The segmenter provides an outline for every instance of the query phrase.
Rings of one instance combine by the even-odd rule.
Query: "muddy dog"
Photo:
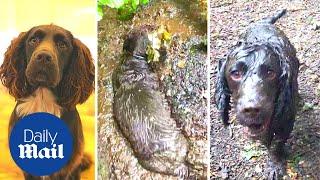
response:
[[[129,142],[138,161],[144,168],[154,172],[182,177],[187,177],[188,169],[185,163],[185,157],[187,153],[188,146],[185,138],[177,127],[175,120],[170,117],[170,110],[164,97],[159,90],[159,81],[156,74],[152,71],[147,62],[147,57],[146,53],[147,47],[150,43],[147,34],[151,29],[146,26],[132,31],[128,35],[125,40],[123,47],[125,57],[116,70],[113,75],[114,98],[113,107],[114,116],[119,127],[125,137]]]
[[[219,110],[224,124],[228,125],[230,105],[230,97],[234,100],[236,116],[240,124],[244,126],[244,130],[247,135],[254,139],[260,140],[267,146],[271,158],[269,179],[277,179],[279,175],[285,173],[285,168],[284,146],[293,128],[296,112],[296,107],[298,92],[298,87],[297,80],[299,65],[295,49],[283,32],[275,27],[274,23],[287,12],[284,9],[273,17],[263,19],[258,22],[251,25],[249,27],[238,43],[229,53],[226,61],[219,62],[219,70],[216,84],[215,101]]]
[[[94,64],[89,50],[81,41],[77,39],[67,30],[61,27],[52,24],[32,27],[29,31],[20,33],[18,37],[13,40],[7,50],[4,56],[4,61],[0,68],[0,77],[2,82],[12,96],[16,99],[17,103],[11,115],[9,126],[9,137],[12,128],[21,117],[37,112],[45,112],[50,113],[59,117],[68,125],[73,137],[73,151],[71,159],[68,162],[61,170],[53,174],[43,177],[37,177],[24,172],[25,179],[49,179],[53,180],[62,179],[80,179],[80,175],[81,171],[89,167],[92,162],[90,157],[84,154],[84,140],[81,121],[76,105],[86,101],[94,89]]]

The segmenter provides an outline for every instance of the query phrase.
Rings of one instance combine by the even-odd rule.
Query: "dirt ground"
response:
[[[276,24],[280,29],[284,31],[297,50],[297,54],[300,64],[298,81],[299,85],[299,105],[294,129],[290,138],[287,143],[290,155],[287,161],[287,174],[292,179],[320,179],[320,85],[319,81],[320,55],[320,1],[303,1],[299,0],[283,1],[237,0],[212,0],[210,10],[210,19],[211,23],[210,27],[211,43],[211,68],[210,72],[211,84],[211,92],[214,92],[215,81],[216,77],[216,67],[218,59],[225,58],[230,47],[235,44],[239,36],[246,28],[249,24],[262,18],[273,14],[278,10],[286,8],[288,11],[286,15],[279,20]],[[267,153],[265,148],[258,144],[251,141],[244,136],[241,130],[241,126],[236,121],[232,112],[231,115],[233,122],[229,128],[224,128],[218,117],[216,108],[213,99],[213,93],[211,96],[211,179],[266,179],[265,169],[267,160]]]

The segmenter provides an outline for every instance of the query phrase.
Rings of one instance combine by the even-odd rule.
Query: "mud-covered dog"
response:
[[[185,159],[188,148],[187,142],[185,138],[177,127],[176,122],[170,116],[170,110],[164,97],[159,90],[159,84],[157,76],[150,68],[147,62],[147,57],[146,53],[147,47],[150,43],[147,33],[150,27],[142,27],[129,33],[125,40],[123,47],[125,57],[118,68],[113,75],[114,98],[113,107],[114,116],[119,127],[125,137],[129,142],[138,161],[144,168],[155,172],[182,177],[187,177],[188,169],[185,163]]]
[[[237,119],[240,124],[244,126],[244,132],[253,139],[261,140],[268,148],[271,159],[269,179],[277,179],[279,174],[283,174],[285,170],[284,146],[293,128],[296,112],[296,107],[298,92],[297,75],[298,77],[299,63],[296,54],[296,50],[282,31],[277,28],[274,24],[277,20],[285,14],[287,10],[283,10],[274,16],[263,19],[254,24],[250,25],[237,44],[229,53],[226,61],[219,62],[219,70],[216,84],[215,101],[224,124],[228,125],[231,96],[234,102]]]

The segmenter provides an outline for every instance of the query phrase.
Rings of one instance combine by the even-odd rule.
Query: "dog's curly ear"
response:
[[[216,83],[215,94],[215,104],[217,105],[217,109],[218,109],[224,125],[229,125],[229,110],[231,109],[230,104],[230,94],[228,86],[225,75],[225,72],[226,60],[219,60],[218,67],[218,71]]]
[[[93,59],[88,48],[78,39],[74,38],[73,41],[73,45],[74,49],[70,64],[67,66],[61,81],[57,87],[57,92],[59,99],[59,103],[63,106],[70,109],[75,107],[77,104],[85,102],[87,100],[94,89],[94,77],[95,71]]]
[[[25,51],[25,40],[26,42],[28,32],[21,32],[18,37],[12,40],[10,45],[4,55],[4,58],[3,63],[0,68],[0,77],[3,84],[6,88],[8,88],[10,94],[16,99],[18,99],[27,95],[30,94],[30,90],[28,86],[27,85],[27,80],[25,74],[25,70],[27,65]]]

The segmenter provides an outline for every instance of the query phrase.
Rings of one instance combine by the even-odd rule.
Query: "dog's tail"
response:
[[[270,24],[274,24],[277,20],[286,14],[287,10],[285,9],[279,11],[273,16],[264,18],[258,22]]]

